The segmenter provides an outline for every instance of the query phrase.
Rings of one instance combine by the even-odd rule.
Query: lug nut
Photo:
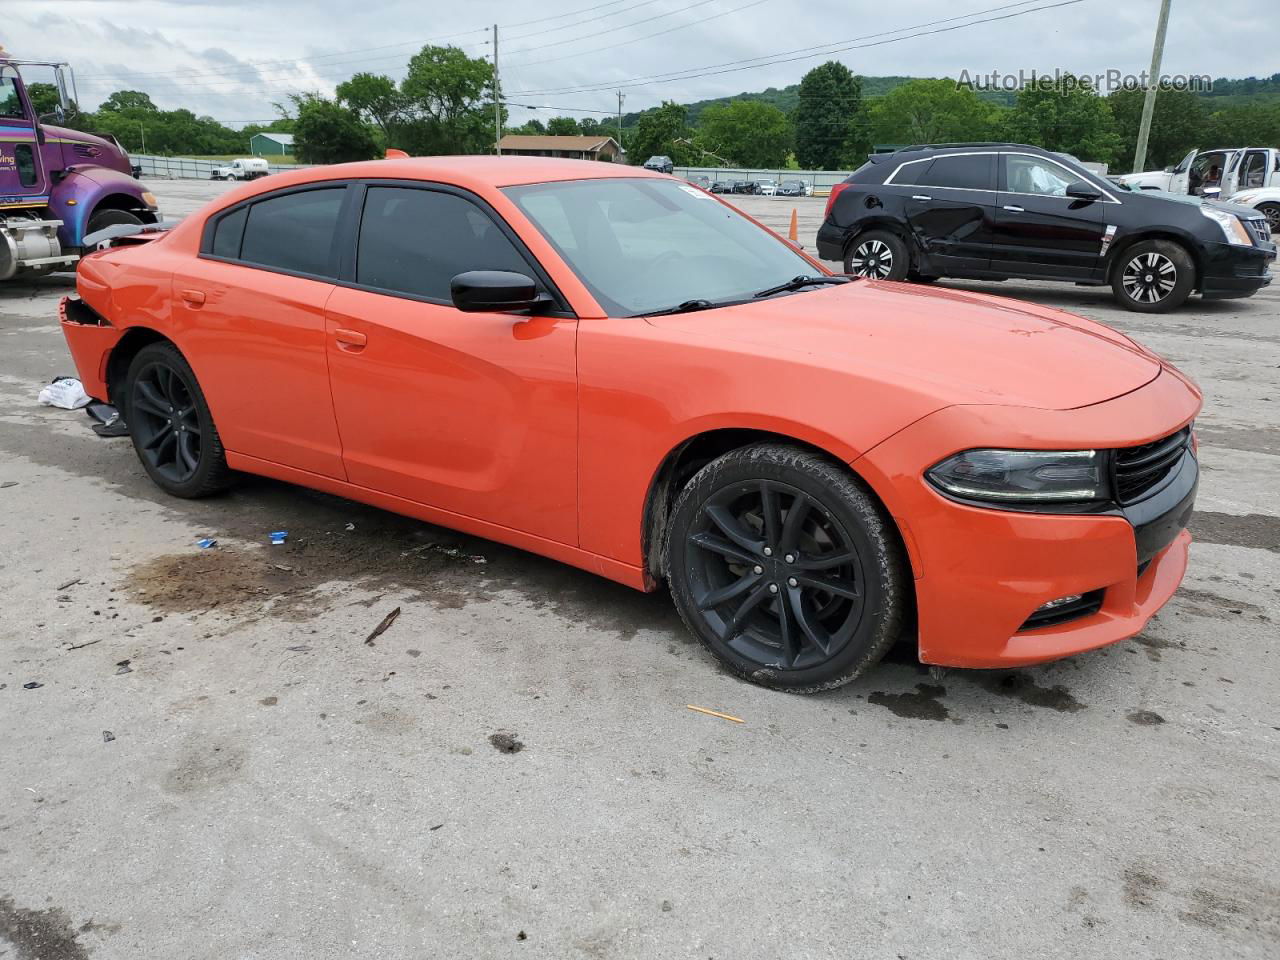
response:
[[[790,587],[798,587],[798,580],[794,577],[790,577],[787,582]]]
[[[778,593],[779,589],[778,585],[775,583],[771,583],[769,586],[769,592],[774,594]]]
[[[763,573],[763,567],[759,565],[755,565],[753,568],[753,573],[758,575]]]
[[[772,556],[773,552],[771,547],[766,546],[763,550],[764,556]]]
[[[787,554],[784,558],[785,562],[790,563],[795,563],[795,554]]]

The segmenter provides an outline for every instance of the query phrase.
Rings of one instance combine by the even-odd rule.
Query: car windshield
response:
[[[752,298],[752,293],[799,276],[819,273],[813,264],[784,242],[709,195],[686,184],[654,179],[611,178],[515,186],[504,191],[548,240],[610,316],[630,316],[670,309],[694,299],[720,303]]]

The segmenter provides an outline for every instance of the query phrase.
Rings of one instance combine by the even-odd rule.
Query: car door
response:
[[[903,208],[912,234],[929,261],[922,272],[934,271],[942,275],[986,270],[990,261],[995,200],[995,154],[990,151],[947,155],[905,163],[886,180],[886,185],[903,194]]]
[[[1184,195],[1190,192],[1189,181],[1191,168],[1199,152],[1199,148],[1194,148],[1171,170],[1168,192]]]
[[[452,307],[450,279],[469,270],[510,270],[538,278],[544,290],[550,285],[511,229],[475,196],[450,187],[417,183],[379,182],[361,186],[360,215],[354,219],[348,265],[326,308],[329,370],[345,465],[350,482],[425,505],[565,543],[576,544],[576,319],[565,310],[547,314],[465,313]]]
[[[1001,152],[992,269],[1012,275],[1047,279],[1094,280],[1100,276],[1103,240],[1106,233],[1105,203],[1110,202],[1109,197],[1094,201],[1076,199],[1066,196],[1067,185],[1083,179],[1078,173],[1046,157],[1030,153]]]
[[[1247,151],[1239,166],[1237,175],[1228,186],[1224,186],[1222,195],[1224,199],[1239,191],[1264,187],[1267,183],[1268,166],[1270,159],[1270,150],[1255,149]]]
[[[265,195],[232,207],[210,218],[204,228],[199,257],[172,276],[172,297],[175,340],[194,369],[219,427],[221,441],[229,451],[333,478],[345,478],[330,391],[326,359],[325,304],[333,290],[337,264],[337,226],[348,195],[345,183],[321,183]]]

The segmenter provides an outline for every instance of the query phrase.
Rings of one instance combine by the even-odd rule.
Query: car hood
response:
[[[1050,409],[1074,409],[1111,399],[1142,387],[1161,373],[1161,359],[1121,334],[1101,324],[1057,310],[979,294],[894,283],[862,280],[734,307],[650,318],[656,327],[703,335],[720,342],[733,342],[776,357],[804,355],[816,365],[842,368],[855,377],[914,387],[944,404],[1004,404]]]

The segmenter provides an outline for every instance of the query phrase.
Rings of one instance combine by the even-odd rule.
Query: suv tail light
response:
[[[829,218],[834,204],[839,193],[850,185],[847,183],[841,182],[832,186],[830,192],[824,212],[824,219]]]

